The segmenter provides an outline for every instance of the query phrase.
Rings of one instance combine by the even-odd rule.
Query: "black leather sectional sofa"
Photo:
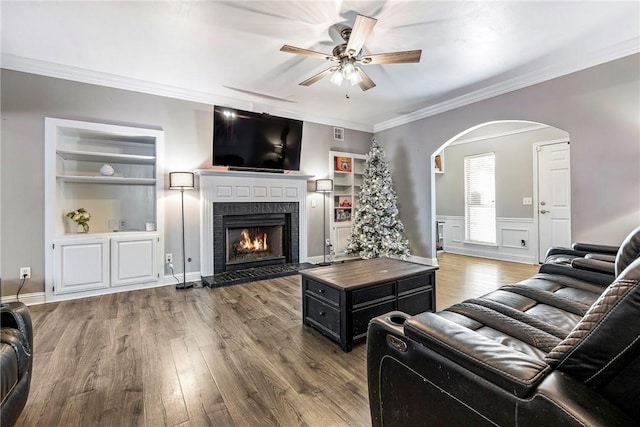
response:
[[[367,344],[369,395],[373,426],[607,426],[640,425],[640,227],[620,245],[615,261],[615,277],[565,266],[543,265],[536,276],[518,283],[505,286],[482,297],[466,301],[437,313],[422,313],[412,317],[396,311],[373,319],[369,326]]]
[[[27,307],[18,301],[13,303],[0,304],[0,395],[0,426],[5,427],[13,426],[24,408],[29,394],[32,368],[33,335],[31,318]]]

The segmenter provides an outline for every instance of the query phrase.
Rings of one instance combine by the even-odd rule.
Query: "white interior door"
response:
[[[571,226],[570,219],[571,215],[570,196],[570,151],[568,142],[547,145],[541,145],[537,147],[538,204],[537,208],[538,224],[538,235],[539,261],[543,262],[548,249],[553,246],[569,247],[571,243]]]

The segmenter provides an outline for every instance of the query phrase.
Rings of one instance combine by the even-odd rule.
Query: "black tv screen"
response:
[[[264,113],[256,113],[218,106],[214,106],[213,159],[213,166],[227,166],[233,169],[286,170],[299,170],[301,149],[302,127],[303,121],[274,116]]]

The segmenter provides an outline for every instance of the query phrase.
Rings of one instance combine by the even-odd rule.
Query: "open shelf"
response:
[[[136,185],[155,185],[157,179],[151,178],[132,178],[108,176],[90,176],[68,175],[58,175],[57,179],[63,182],[72,183],[104,184],[113,184]]]
[[[154,165],[156,161],[156,156],[136,155],[130,154],[108,153],[95,152],[72,150],[62,150],[60,149],[55,152],[65,160],[82,161],[128,164]]]

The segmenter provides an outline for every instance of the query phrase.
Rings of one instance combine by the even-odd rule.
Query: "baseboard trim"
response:
[[[176,275],[176,279],[171,275],[165,275],[159,286],[174,285],[178,283],[182,283],[183,279],[183,275],[181,273]],[[188,272],[186,275],[186,282],[197,282],[201,281],[202,276],[200,271],[196,272]]]
[[[407,258],[407,262],[408,261],[420,264],[432,266],[438,266],[438,262],[437,258],[429,258],[421,257],[413,255],[409,255]]]
[[[33,293],[24,294],[19,297],[20,302],[22,302],[28,306],[32,305],[36,305],[45,303],[45,292],[35,292]],[[8,295],[0,298],[0,302],[5,303],[14,302],[18,301],[15,295]]]
[[[519,263],[532,265],[536,265],[537,263],[533,257],[529,256],[522,256],[511,254],[489,252],[477,250],[462,248],[446,248],[445,246],[444,251],[445,253],[449,253],[491,259],[503,261],[515,262]]]

